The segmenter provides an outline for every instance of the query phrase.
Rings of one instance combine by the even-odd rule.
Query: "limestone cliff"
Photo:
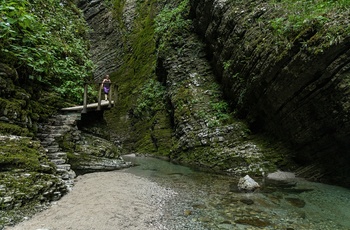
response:
[[[303,22],[302,28],[292,30],[281,38],[281,34],[276,34],[274,27],[277,20],[284,20],[285,25],[281,29],[287,29],[286,13],[294,14],[285,9],[283,3],[275,5],[264,1],[206,1],[199,1],[191,1],[193,17],[196,30],[206,42],[211,62],[228,98],[232,106],[238,111],[239,115],[250,123],[251,128],[258,130],[267,130],[273,135],[290,143],[295,150],[300,163],[307,164],[320,162],[325,169],[324,174],[343,175],[349,175],[348,165],[350,158],[349,138],[350,132],[349,114],[350,46],[349,28],[347,20],[350,11],[327,12],[318,18]],[[320,18],[327,23],[319,22]]]
[[[102,69],[114,70],[112,79],[119,84],[119,100],[114,109],[106,113],[105,117],[111,129],[111,136],[126,152],[131,151],[164,155],[180,161],[213,169],[240,172],[272,170],[274,165],[292,168],[289,159],[295,155],[300,164],[316,166],[302,175],[320,179],[330,175],[337,176],[337,180],[348,173],[346,166],[350,159],[347,140],[349,131],[348,112],[349,40],[347,22],[347,10],[337,16],[335,12],[302,21],[302,26],[288,28],[282,27],[289,10],[281,3],[258,1],[191,1],[190,14],[186,13],[188,8],[184,6],[182,14],[176,15],[184,1],[168,1],[167,7],[156,1],[115,1],[114,9],[103,1],[93,1],[88,4],[82,3],[87,19],[92,19],[90,12],[97,12],[101,4],[105,7],[102,14],[96,13],[94,18],[99,19],[88,21],[96,30],[114,24],[113,28],[104,41],[100,41],[98,36],[92,37],[92,51],[103,55],[106,50],[98,45],[109,40],[124,42],[115,46],[122,48],[115,63],[106,64]],[[162,20],[173,14],[169,28]],[[103,15],[113,15],[113,23],[103,20]],[[262,133],[274,139],[260,138]],[[338,31],[339,36],[334,36],[329,31]],[[171,30],[180,24],[184,27]],[[186,23],[190,17],[193,22]],[[222,87],[216,85],[217,79]],[[182,17],[184,21],[175,21]]]
[[[207,60],[205,47],[197,36],[193,33],[192,24],[188,17],[188,5],[186,1],[180,2],[174,1],[170,12],[163,11],[164,5],[151,0],[146,2],[127,1],[116,11],[123,14],[118,16],[114,14],[114,19],[123,23],[115,24],[114,31],[128,31],[123,38],[114,38],[115,34],[121,33],[109,34],[107,40],[113,40],[124,41],[122,54],[117,62],[121,64],[115,72],[110,73],[112,80],[119,85],[118,100],[114,108],[104,114],[109,127],[112,140],[119,145],[125,153],[133,151],[138,153],[160,155],[179,162],[211,170],[235,174],[251,173],[259,175],[266,171],[274,170],[277,165],[289,166],[289,157],[285,156],[288,150],[279,148],[276,143],[270,143],[262,138],[251,135],[249,129],[243,121],[235,119],[224,98],[220,87],[217,83],[210,64]],[[162,33],[156,32],[169,21],[162,23],[162,14],[174,14],[181,21],[173,23],[178,25],[176,34],[171,31],[175,28],[164,29]],[[94,7],[100,8],[99,4],[90,3],[90,7],[84,8],[84,13],[92,12]],[[133,18],[127,10],[134,4],[135,15]],[[99,1],[106,9],[115,12],[106,2]],[[101,16],[97,16],[90,22],[94,27]],[[98,49],[99,43],[92,42],[92,52]],[[106,21],[99,21],[102,28],[106,27]],[[92,32],[93,39],[100,39]]]
[[[94,73],[94,79],[97,81],[101,81],[106,74],[116,71],[120,65],[121,59],[119,59],[123,54],[123,44],[124,46],[123,35],[125,32],[122,28],[123,26],[120,20],[118,20],[111,9],[112,7],[111,3],[101,0],[88,1],[84,0],[80,0],[76,5],[84,11],[85,19],[88,23],[91,29],[89,38],[92,44],[90,48],[91,57],[96,66]],[[121,28],[118,30],[115,28]]]

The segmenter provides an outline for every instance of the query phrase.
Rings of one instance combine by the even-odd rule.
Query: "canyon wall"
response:
[[[350,174],[347,166],[350,161],[349,137],[350,133],[349,113],[350,71],[350,37],[347,31],[347,25],[348,11],[343,14],[338,13],[324,15],[330,21],[321,25],[316,20],[310,21],[304,29],[281,40],[273,29],[273,23],[278,18],[282,20],[289,16],[281,14],[283,6],[269,4],[265,1],[248,1],[244,2],[228,1],[201,0],[191,1],[192,15],[197,33],[202,37],[207,46],[212,64],[218,78],[224,87],[224,91],[232,106],[238,113],[240,117],[248,121],[252,130],[261,131],[267,131],[277,138],[283,140],[292,146],[300,163],[307,164],[320,163],[324,169],[323,174],[336,177]],[[330,31],[339,30],[336,37],[330,38]]]
[[[106,72],[113,72],[112,79],[119,84],[118,101],[113,109],[105,114],[113,141],[126,151],[164,155],[172,159],[195,165],[229,171],[245,168],[255,164],[255,170],[271,170],[273,165],[294,169],[289,160],[293,157],[302,166],[299,171],[301,176],[345,185],[348,172],[347,165],[350,161],[349,145],[347,141],[349,137],[349,52],[350,38],[347,32],[347,15],[327,14],[329,22],[324,25],[312,20],[302,30],[283,36],[273,23],[286,16],[282,5],[273,5],[263,1],[219,1],[209,0],[191,1],[190,15],[193,25],[183,31],[179,30],[169,38],[169,44],[160,48],[159,42],[153,35],[151,22],[164,7],[155,1],[136,2],[127,0],[116,13],[105,1],[81,1],[78,5],[83,9],[89,25],[93,28],[91,51],[98,66],[94,78],[101,78]],[[150,88],[160,95],[157,99],[146,97]],[[339,30],[339,37],[330,36],[329,31]],[[150,79],[158,80],[164,88],[156,86]],[[254,163],[249,155],[259,156]],[[216,79],[221,86],[216,88]],[[226,108],[224,97],[230,108]],[[217,93],[221,89],[225,95]],[[201,41],[205,46],[199,45]]]

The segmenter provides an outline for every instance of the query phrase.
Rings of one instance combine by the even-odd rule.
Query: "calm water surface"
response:
[[[123,159],[140,165],[126,170],[131,173],[154,181],[163,186],[176,191],[177,195],[167,203],[164,218],[169,229],[200,229],[276,229],[297,230],[301,229],[318,230],[326,229],[335,230],[350,229],[350,190],[344,188],[317,183],[308,182],[301,179],[285,182],[266,181],[260,191],[253,193],[242,193],[237,190],[238,179],[226,176],[195,171],[188,168],[157,159],[145,157],[130,157],[124,156]]]

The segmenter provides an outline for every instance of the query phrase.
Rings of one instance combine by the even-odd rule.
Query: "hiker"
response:
[[[106,75],[103,81],[102,82],[104,92],[105,96],[105,100],[107,101],[108,100],[108,96],[110,89],[111,79],[110,81],[109,75]]]

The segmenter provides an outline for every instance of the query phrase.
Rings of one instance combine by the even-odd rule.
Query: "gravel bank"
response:
[[[111,230],[120,229],[151,230],[168,229],[162,224],[164,202],[175,195],[174,191],[159,186],[155,183],[143,178],[121,171],[113,171],[111,172],[106,172],[86,174],[78,177],[72,191],[57,202],[53,203],[51,207],[37,214],[32,218],[21,223],[13,227],[5,227],[5,230],[60,230],[64,229],[81,230]]]

